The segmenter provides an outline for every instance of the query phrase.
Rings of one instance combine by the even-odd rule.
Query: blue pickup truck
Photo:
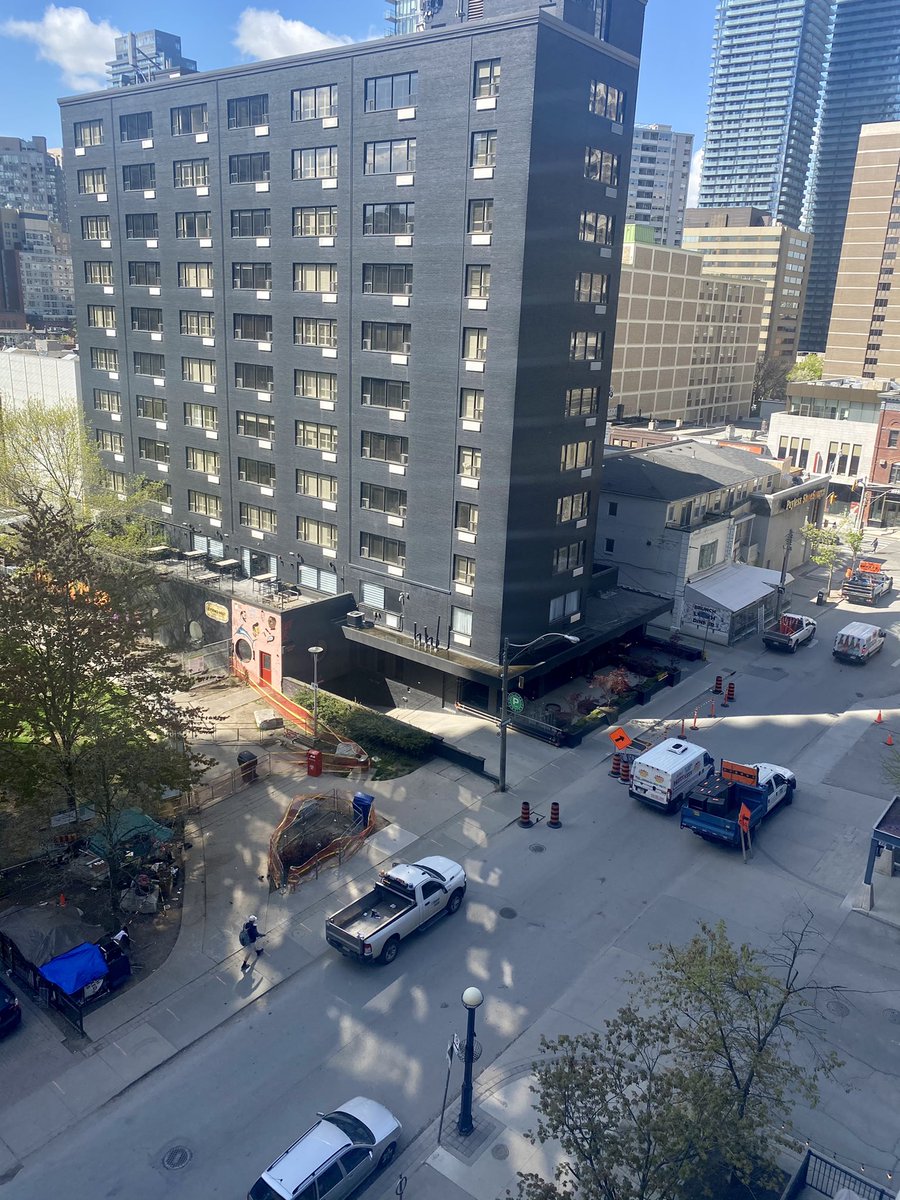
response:
[[[791,804],[796,787],[796,775],[784,768],[765,762],[737,768],[743,779],[717,774],[707,781],[694,787],[689,793],[681,812],[681,826],[708,840],[739,847],[741,839],[738,817],[743,804],[750,811],[749,826],[751,833],[770,812],[782,803]],[[756,783],[751,782],[755,775]]]

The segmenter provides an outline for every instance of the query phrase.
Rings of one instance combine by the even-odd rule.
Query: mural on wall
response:
[[[270,685],[280,692],[282,684],[282,631],[280,615],[233,599],[231,617],[233,652],[238,663],[254,678]]]
[[[693,625],[708,631],[710,637],[723,636],[727,637],[729,633],[732,613],[728,610],[718,607],[708,602],[698,601],[688,601],[685,606],[683,623]]]

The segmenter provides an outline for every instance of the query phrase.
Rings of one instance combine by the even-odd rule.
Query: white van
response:
[[[643,753],[632,763],[629,795],[667,812],[673,812],[681,803],[691,788],[714,775],[715,765],[712,757],[703,747],[678,739],[669,738]]]
[[[832,654],[837,660],[852,663],[864,663],[873,655],[883,648],[886,638],[885,631],[879,627],[861,622],[851,622],[840,630],[835,638]]]

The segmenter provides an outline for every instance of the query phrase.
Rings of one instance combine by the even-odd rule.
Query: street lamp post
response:
[[[504,638],[501,665],[501,710],[499,731],[500,735],[499,792],[507,792],[507,736],[509,720],[508,713],[508,692],[510,657],[510,649],[515,649],[517,653],[513,657],[545,640],[564,640],[574,645],[580,643],[580,638],[574,635],[558,633],[546,633],[527,643],[521,644],[511,643],[508,638]]]
[[[484,1002],[484,996],[480,989],[474,986],[465,988],[461,998],[467,1012],[467,1030],[464,1051],[464,1076],[461,1094],[461,1102],[457,1128],[460,1136],[468,1136],[473,1132],[474,1126],[472,1113],[473,1093],[473,1072],[475,1033],[475,1010]]]
[[[318,656],[324,652],[324,647],[317,645],[308,648],[308,652],[312,655],[313,659],[313,739],[317,739],[318,725]]]

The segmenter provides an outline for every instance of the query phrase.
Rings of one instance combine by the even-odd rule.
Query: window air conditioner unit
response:
[[[401,345],[401,352],[407,355],[411,353],[411,343],[407,342],[403,342]]]
[[[362,343],[362,349],[367,350],[371,350],[372,348],[371,339],[363,338]]]
[[[411,282],[404,284],[404,293],[407,295],[411,295],[413,286]]]
[[[364,281],[363,286],[363,294],[369,294],[373,292],[373,283],[370,281]]]

